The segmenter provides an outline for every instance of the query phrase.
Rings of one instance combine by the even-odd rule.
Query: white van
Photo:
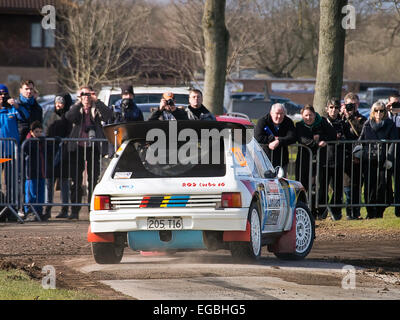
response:
[[[149,86],[141,86],[139,87],[134,87],[135,100],[134,100],[138,107],[142,110],[143,114],[145,120],[147,120],[151,114],[153,108],[158,108],[163,92],[173,92],[176,102],[176,106],[187,106],[189,103],[189,87]],[[120,87],[115,87],[107,86],[102,88],[97,97],[104,103],[111,108],[121,97],[121,91]]]

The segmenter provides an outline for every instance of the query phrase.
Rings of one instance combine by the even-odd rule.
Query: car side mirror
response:
[[[274,179],[276,177],[276,173],[275,170],[268,170],[264,172],[264,178],[270,179]]]
[[[283,178],[285,174],[283,168],[279,166],[278,165],[275,169],[276,174],[277,172],[276,177],[279,179]]]

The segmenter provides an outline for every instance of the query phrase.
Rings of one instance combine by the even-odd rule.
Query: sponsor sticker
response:
[[[132,174],[132,172],[116,172],[114,176],[114,179],[127,179],[131,178]]]

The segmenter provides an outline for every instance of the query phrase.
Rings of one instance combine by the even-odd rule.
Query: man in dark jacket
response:
[[[72,106],[65,116],[68,121],[73,125],[69,138],[83,138],[87,139],[94,138],[105,138],[102,128],[102,123],[109,123],[112,117],[112,110],[99,100],[90,86],[84,86],[79,89],[79,101]],[[101,155],[107,154],[107,143],[82,141],[74,142],[68,144],[68,150],[70,153],[70,159],[72,167],[71,172],[72,185],[71,188],[71,203],[81,203],[82,199],[82,187],[83,179],[82,174],[85,168],[85,162],[87,162],[88,182],[88,196],[89,202],[94,187],[97,182],[100,172],[100,163]],[[67,218],[72,219],[79,219],[80,206],[73,206],[71,210],[71,215]]]
[[[189,91],[189,104],[186,110],[189,119],[192,120],[212,120],[210,121],[216,120],[215,116],[202,104],[203,102],[203,98],[202,93],[200,90],[191,88]]]
[[[35,121],[43,122],[43,114],[41,106],[37,102],[34,96],[34,82],[31,80],[22,80],[20,86],[20,95],[17,101],[20,107],[25,109],[30,116],[24,121],[20,120],[18,123],[18,127],[20,138],[21,144],[25,139],[29,132],[31,123]]]
[[[72,104],[72,99],[69,93],[64,93],[56,95],[54,103],[54,108],[50,108],[44,117],[46,120],[46,130],[45,128],[46,137],[52,138],[56,138],[56,140],[49,140],[48,144],[51,148],[51,152],[49,152],[47,156],[46,177],[46,203],[53,203],[53,192],[55,179],[59,179],[59,183],[61,187],[61,199],[64,204],[69,203],[69,191],[68,168],[69,167],[68,154],[66,149],[60,142],[59,138],[67,138],[72,129],[72,125],[65,117],[66,112],[69,110]],[[68,218],[68,206],[63,206],[61,211],[55,218]],[[45,215],[49,219],[51,215],[51,206],[47,206]]]
[[[315,189],[318,185],[322,186],[325,178],[325,170],[327,159],[327,142],[336,140],[336,132],[324,117],[320,116],[311,105],[306,105],[300,110],[303,120],[296,123],[296,136],[299,143],[306,146],[308,148],[299,147],[296,159],[296,180],[300,181],[308,192],[312,192],[313,196],[311,207],[313,213],[316,218],[325,218],[325,208],[321,207],[315,208],[315,196],[313,190],[318,191],[318,199],[319,203],[325,203],[326,195],[326,187]],[[310,172],[310,165],[312,160],[316,160],[319,148],[320,150],[318,163],[312,162],[312,172]],[[318,184],[315,179],[317,172],[317,164],[319,171],[319,176]],[[311,149],[311,159],[309,150],[307,148]],[[311,186],[310,184],[311,177]]]
[[[113,116],[112,123],[116,123],[134,121],[144,121],[143,112],[139,109],[134,101],[134,91],[132,85],[123,85],[121,88],[121,92],[122,98],[117,101],[113,107]]]
[[[354,157],[352,151],[355,145],[352,143],[345,143],[345,163],[344,172],[345,172],[343,181],[344,187],[344,192],[346,196],[346,215],[348,220],[356,219],[360,219],[360,207],[354,205],[361,203],[362,176],[360,163],[358,159]],[[342,107],[343,133],[345,140],[349,141],[352,140],[358,140],[362,130],[363,124],[368,120],[358,112],[359,98],[356,94],[349,92],[344,98],[344,104]]]
[[[188,120],[188,116],[185,111],[175,106],[175,101],[173,92],[165,92],[162,97],[159,108],[150,115],[149,121],[160,120]]]
[[[282,166],[286,174],[289,161],[289,157],[288,146],[296,142],[295,127],[293,122],[286,114],[286,110],[283,104],[277,103],[271,106],[270,113],[259,119],[255,129],[255,138],[262,146],[272,163],[274,167],[278,166]]]
[[[336,205],[342,205],[343,195],[343,180],[344,168],[343,163],[344,145],[341,143],[330,143],[328,146],[327,162],[325,168],[326,177],[322,180],[321,186],[327,190],[330,185],[333,192],[329,205],[334,205],[336,206],[331,207],[332,217],[333,220],[340,220],[342,217],[342,208]],[[341,106],[339,99],[333,98],[328,100],[326,107],[327,121],[333,128],[336,132],[337,141],[344,140],[344,132],[343,127],[344,123],[339,114]],[[328,198],[324,199],[324,204],[328,204]],[[328,196],[327,192],[325,196]]]

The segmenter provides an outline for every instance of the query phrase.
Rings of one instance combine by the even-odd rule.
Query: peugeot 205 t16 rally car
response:
[[[306,194],[301,183],[283,178],[283,171],[280,167],[274,168],[266,155],[253,136],[253,124],[245,119],[221,116],[215,121],[160,121],[134,122],[103,127],[106,136],[115,146],[116,152],[101,180],[95,188],[90,204],[90,224],[88,235],[95,261],[100,264],[120,263],[126,245],[134,250],[147,251],[171,251],[205,249],[211,250],[228,249],[235,258],[259,259],[263,245],[268,245],[268,250],[283,259],[301,259],[307,256],[312,247],[315,235],[314,220],[307,205]]]

